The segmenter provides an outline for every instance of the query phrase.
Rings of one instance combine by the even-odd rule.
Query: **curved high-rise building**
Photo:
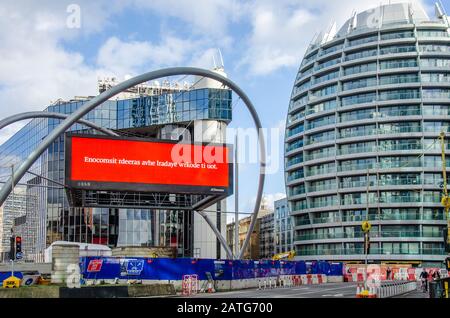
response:
[[[421,7],[407,3],[399,3],[383,6],[354,15],[337,32],[333,29],[316,38],[307,50],[296,78],[289,107],[285,140],[285,177],[290,210],[294,227],[294,243],[298,259],[311,259],[365,261],[361,223],[367,219],[371,222],[369,259],[375,262],[394,261],[407,261],[413,263],[440,263],[445,257],[443,233],[446,221],[440,201],[442,182],[441,146],[437,138],[442,130],[449,133],[446,142],[448,153],[447,167],[450,167],[450,37],[449,19],[440,7],[436,7],[437,18],[431,20]]]

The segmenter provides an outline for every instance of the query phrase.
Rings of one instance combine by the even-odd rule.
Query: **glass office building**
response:
[[[29,173],[20,181],[19,186],[25,188],[28,196],[38,200],[33,206],[34,212],[27,212],[38,216],[34,226],[36,234],[33,250],[25,251],[26,257],[31,260],[42,260],[42,252],[51,243],[59,240],[107,245],[111,247],[124,246],[168,246],[176,248],[178,256],[193,256],[195,250],[198,257],[215,257],[216,253],[207,253],[194,246],[194,232],[212,231],[208,228],[196,228],[192,211],[183,210],[145,209],[145,206],[137,207],[70,207],[63,187],[65,175],[64,135],[61,135],[45,152],[33,166]],[[231,121],[231,113],[232,91],[225,88],[197,84],[189,87],[179,87],[171,89],[157,89],[150,95],[137,94],[133,97],[109,100],[89,113],[84,118],[103,127],[111,129],[124,136],[159,138],[169,138],[172,128],[183,128],[191,134],[195,123],[206,122],[218,123],[225,126]],[[59,119],[33,119],[8,140],[0,146],[0,159],[1,175],[5,181],[11,174],[11,165],[18,165],[36,148],[39,142],[59,124]],[[45,111],[70,114],[83,105],[89,98],[81,98],[66,102],[59,101],[47,107]],[[78,132],[97,133],[77,123],[69,130]],[[218,217],[216,221],[218,225],[223,224],[222,232],[225,232],[225,222]],[[220,201],[213,209],[220,211]],[[215,240],[211,246],[217,247]]]
[[[293,250],[293,234],[292,219],[289,213],[287,199],[283,198],[274,202],[275,216],[275,223],[274,221],[275,229],[275,254],[281,253],[288,252]]]
[[[310,44],[299,69],[290,101],[285,140],[285,176],[289,205],[295,228],[294,242],[298,258],[364,261],[361,221],[368,219],[372,224],[369,260],[376,261],[441,262],[445,257],[442,231],[447,222],[440,203],[442,182],[441,146],[437,139],[441,131],[450,133],[450,37],[449,20],[440,7],[436,7],[437,17],[431,20],[421,7],[405,2],[383,6],[354,15],[336,32],[331,31],[321,35]],[[446,139],[446,146],[450,155],[450,142]],[[450,156],[446,165],[450,168]]]

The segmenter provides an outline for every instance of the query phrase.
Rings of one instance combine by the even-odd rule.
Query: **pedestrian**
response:
[[[387,267],[386,272],[386,279],[389,280],[391,279],[391,275],[392,271],[390,268],[391,267]]]
[[[428,279],[429,275],[427,271],[426,271],[424,267],[421,273],[419,278],[421,279],[421,286],[423,291],[426,292],[428,289]]]
[[[435,270],[433,274],[432,273],[432,277],[435,281],[436,280],[440,279],[440,274],[439,270]]]

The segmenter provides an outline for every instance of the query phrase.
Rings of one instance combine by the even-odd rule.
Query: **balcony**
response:
[[[370,232],[370,237],[373,238],[442,238],[442,235],[439,233],[425,233],[418,231],[382,231],[380,232]],[[363,232],[357,232],[351,233],[340,232],[336,233],[328,233],[296,235],[295,237],[295,241],[323,240],[338,239],[361,239],[365,236]]]
[[[379,134],[387,134],[406,133],[418,133],[422,132],[422,130],[420,126],[394,126],[390,127],[380,127],[379,130]]]
[[[349,138],[356,137],[367,136],[376,135],[378,131],[376,128],[369,128],[371,129],[353,130],[354,131],[348,130],[349,131],[342,130],[339,134],[339,138]]]
[[[421,250],[406,250],[381,248],[377,248],[371,247],[368,254],[375,255],[447,255],[443,248],[424,248]],[[341,248],[339,249],[322,249],[318,250],[314,249],[296,249],[296,255],[302,256],[306,256],[339,255],[364,255],[364,248]]]
[[[336,184],[322,184],[320,185],[309,186],[308,188],[308,192],[328,191],[337,190]]]
[[[362,164],[354,164],[342,165],[338,166],[338,172],[350,171],[361,170],[373,169],[377,166],[376,165],[375,163],[368,163],[370,164],[364,163],[360,163]]]
[[[377,151],[377,148],[374,144],[373,146],[355,147],[343,149],[339,149],[338,154],[339,155],[346,155],[358,153],[362,153],[375,152]]]

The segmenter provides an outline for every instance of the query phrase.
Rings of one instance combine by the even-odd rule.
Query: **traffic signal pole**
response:
[[[444,207],[444,211],[447,222],[447,228],[446,247],[450,242],[450,218],[449,214],[450,206],[450,199],[448,195],[447,183],[446,164],[446,155],[445,150],[446,152],[445,137],[445,132],[441,132],[439,136],[440,141],[441,145],[441,156],[442,166],[443,188],[443,195],[441,201],[441,203]]]
[[[12,237],[14,241],[13,245],[12,243],[10,247],[12,249],[13,249],[10,254],[12,256],[10,260],[11,260],[11,276],[14,276],[14,262],[16,255],[15,250],[15,246],[14,226],[14,222],[13,222],[11,230]],[[11,202],[12,210],[13,215],[14,213],[15,202],[14,197],[14,165],[11,165],[11,181],[12,179],[11,188],[11,198],[12,204]]]

